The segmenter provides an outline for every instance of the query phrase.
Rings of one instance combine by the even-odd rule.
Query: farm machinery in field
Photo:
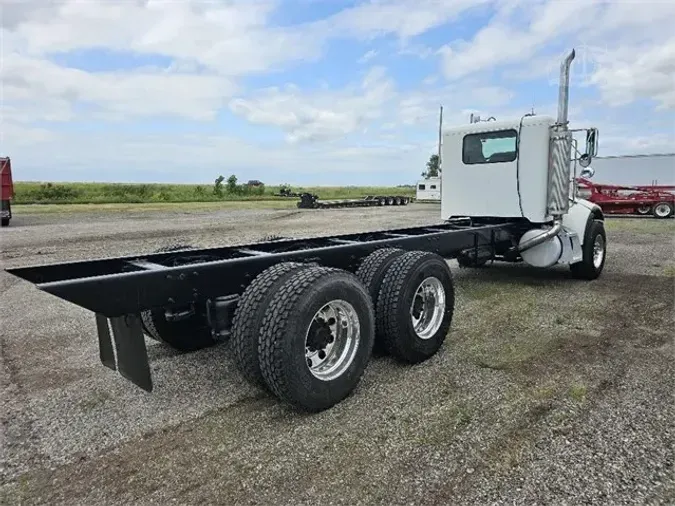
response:
[[[627,186],[595,183],[586,178],[576,178],[578,195],[600,206],[605,214],[626,214],[649,215],[661,219],[669,218],[675,215],[675,186],[659,185],[637,186]]]
[[[404,363],[420,363],[435,355],[445,341],[453,319],[456,293],[448,259],[456,259],[462,268],[481,268],[494,261],[521,262],[537,268],[566,267],[575,279],[594,280],[602,274],[607,252],[603,210],[596,204],[577,197],[572,190],[573,132],[568,126],[569,70],[575,55],[573,50],[562,63],[557,117],[527,115],[508,121],[478,122],[444,131],[441,211],[440,222],[409,228],[393,228],[359,233],[267,241],[242,245],[168,251],[7,269],[10,274],[37,286],[40,290],[91,311],[95,316],[101,363],[149,393],[154,389],[145,337],[186,353],[228,340],[238,372],[252,384],[299,409],[317,413],[346,399],[358,384],[376,346]],[[597,129],[586,129],[585,165],[597,154]]]

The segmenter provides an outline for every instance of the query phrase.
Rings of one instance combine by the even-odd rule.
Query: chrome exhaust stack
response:
[[[562,61],[560,69],[559,91],[558,104],[558,109],[557,124],[566,126],[568,122],[569,87],[570,77],[570,70],[572,62],[575,57],[575,50],[573,49],[567,57]]]
[[[575,50],[573,49],[561,63],[560,70],[558,105],[558,114],[556,123],[552,128],[549,152],[547,210],[554,220],[552,227],[541,234],[525,241],[514,249],[519,252],[528,250],[556,236],[562,229],[562,216],[569,211],[569,202],[571,159],[572,135],[567,126],[568,122],[569,94],[570,70],[572,62],[575,57]]]

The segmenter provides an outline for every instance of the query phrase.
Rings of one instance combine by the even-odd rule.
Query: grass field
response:
[[[218,194],[214,184],[134,184],[22,182],[14,182],[15,192],[14,204],[104,204],[139,203],[211,202],[263,200],[298,200],[273,196],[281,190],[279,186],[251,188],[240,184],[229,186],[224,182]],[[326,186],[324,187],[291,187],[292,191],[298,193],[307,192],[316,194],[323,199],[357,198],[377,194],[391,194],[411,196],[415,194],[414,186],[406,187],[379,187],[357,186],[344,187]]]
[[[14,214],[19,215],[89,212],[114,213],[169,211],[178,209],[188,211],[202,211],[236,209],[287,209],[296,208],[298,199],[286,198],[287,199],[263,200],[258,199],[242,200],[232,200],[197,202],[183,202],[117,203],[78,203],[18,204],[13,207]]]

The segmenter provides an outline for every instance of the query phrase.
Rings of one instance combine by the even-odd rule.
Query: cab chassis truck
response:
[[[567,122],[569,70],[575,53],[573,49],[562,63],[557,118],[527,115],[516,121],[486,122],[455,127],[444,133],[442,220],[436,225],[311,238],[274,240],[236,246],[166,251],[140,255],[9,269],[11,274],[36,285],[40,289],[95,313],[101,363],[148,392],[154,390],[144,336],[185,352],[211,346],[227,338],[239,371],[246,379],[297,409],[316,413],[343,401],[356,387],[376,346],[403,362],[420,363],[433,356],[443,344],[453,319],[455,291],[447,259],[456,257],[461,267],[478,268],[492,261],[522,262],[540,268],[567,265],[573,276],[591,281],[601,274],[605,262],[606,242],[603,213],[597,205],[577,198],[571,188],[578,158],[571,156],[575,142]],[[593,170],[587,167],[597,151],[597,129],[586,129],[586,151],[578,160],[585,178]]]

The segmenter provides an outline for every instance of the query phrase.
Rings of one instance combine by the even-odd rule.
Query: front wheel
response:
[[[606,236],[603,221],[595,220],[590,223],[585,233],[584,242],[582,249],[583,254],[582,261],[569,266],[574,276],[581,279],[592,280],[598,278],[603,270],[606,258]]]

